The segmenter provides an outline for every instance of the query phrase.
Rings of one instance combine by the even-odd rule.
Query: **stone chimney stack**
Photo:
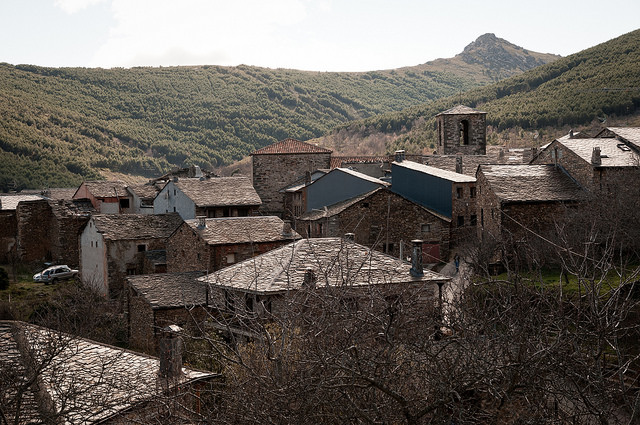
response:
[[[315,272],[311,266],[307,266],[305,269],[303,282],[302,286],[306,288],[315,288],[316,284],[316,277]]]
[[[290,238],[293,237],[293,233],[291,223],[289,220],[284,220],[283,223],[282,236],[286,238]]]
[[[405,159],[405,150],[399,150],[395,151],[395,162],[403,162]]]
[[[306,171],[305,176],[305,185],[307,185],[311,183],[311,173],[308,171]]]
[[[591,163],[594,165],[601,165],[602,163],[601,156],[601,152],[600,147],[594,147],[592,152],[592,156]]]
[[[463,174],[463,160],[462,156],[456,156],[456,167],[455,169],[457,174]]]
[[[572,129],[571,129],[569,133],[569,139],[573,139],[574,137],[574,133]]]
[[[423,266],[422,261],[422,248],[423,240],[412,240],[413,247],[412,248],[412,253],[411,257],[412,261],[411,263],[412,265],[410,271],[411,276],[416,277],[420,277],[424,276]]]
[[[206,228],[206,216],[199,216],[197,217],[198,223],[197,227],[200,231],[201,230]]]
[[[177,381],[183,376],[182,367],[182,359],[184,348],[184,343],[182,339],[179,335],[183,330],[179,326],[173,325],[161,329],[161,337],[159,341],[159,355],[160,359],[159,376],[163,381]]]

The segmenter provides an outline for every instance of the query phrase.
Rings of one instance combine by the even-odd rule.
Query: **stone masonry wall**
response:
[[[0,264],[6,264],[10,262],[10,257],[12,252],[15,252],[17,239],[17,221],[15,211],[2,211],[0,214]]]
[[[261,209],[262,213],[281,216],[284,212],[283,195],[279,190],[304,176],[307,171],[312,172],[318,169],[328,169],[330,165],[330,153],[309,153],[305,154],[263,154],[253,155],[253,186],[263,202]]]
[[[51,226],[53,215],[49,204],[47,200],[39,200],[35,201],[30,201],[20,202],[16,210],[18,231],[18,255],[21,261],[28,263],[33,263],[53,260],[53,250],[51,232]]]
[[[184,223],[171,235],[167,243],[167,272],[203,271],[213,270],[213,264],[211,263],[210,252],[208,246],[188,224]]]
[[[449,250],[449,222],[433,214],[416,204],[388,190],[381,190],[360,201],[334,216],[313,221],[296,220],[296,229],[301,235],[311,237],[341,237],[348,233],[355,233],[355,242],[398,257],[400,253],[400,240],[404,245],[403,257],[410,255],[411,239],[421,239],[427,244],[440,245],[440,258],[446,258]]]
[[[437,117],[437,123],[439,135],[438,140],[437,153],[441,155],[457,154],[470,155],[486,155],[486,114],[462,114],[458,115],[452,114],[445,114]],[[461,145],[461,123],[466,120],[469,124],[469,141],[468,145]]]

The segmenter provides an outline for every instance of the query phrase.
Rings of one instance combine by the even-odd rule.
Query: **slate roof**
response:
[[[115,181],[86,181],[82,183],[92,195],[97,198],[102,198],[127,197],[126,183],[122,181],[117,180]]]
[[[331,169],[340,167],[344,167],[349,164],[371,164],[382,163],[382,164],[390,162],[390,156],[332,156],[330,160],[330,167]]]
[[[412,277],[409,272],[411,265],[400,260],[345,239],[337,238],[318,238],[316,239],[303,239],[217,271],[199,279],[219,287],[234,289],[252,293],[267,294],[280,293],[301,288],[304,279],[305,271],[309,268],[313,269],[317,279],[316,286],[367,286],[373,284],[387,284],[409,282],[445,282],[451,279],[426,269],[423,277]]]
[[[257,206],[263,204],[259,196],[255,190],[249,177],[216,177],[202,180],[198,179],[181,179],[173,183],[199,207],[224,206]]]
[[[209,218],[205,219],[206,227],[202,228],[198,227],[199,219],[186,220],[185,222],[205,240],[210,245],[222,245],[227,244],[272,242],[298,239],[302,237],[292,229],[288,235],[283,235],[284,222],[279,217],[273,216],[256,216],[254,217],[243,217]]]
[[[169,213],[156,215],[144,214],[98,214],[93,216],[92,219],[95,224],[97,231],[102,234],[105,239],[110,240],[129,240],[152,239],[159,239],[168,238],[180,225],[183,221],[178,213]]]
[[[128,186],[128,190],[143,200],[148,201],[152,201],[162,189],[166,183],[162,182],[163,183],[146,184],[140,185]]]
[[[22,365],[32,360],[36,364],[45,364],[48,355],[55,353],[41,374],[41,393],[28,389],[21,407],[20,423],[43,423],[52,421],[38,412],[38,405],[48,408],[50,414],[58,415],[62,408],[67,409],[58,423],[74,424],[99,422],[133,407],[138,403],[153,398],[162,391],[158,383],[159,359],[84,339],[72,337],[52,330],[21,322],[9,321],[0,321],[0,357],[17,372],[14,376],[18,383],[23,383],[28,376]],[[179,384],[215,377],[210,373],[183,368],[184,376],[180,379]],[[16,405],[9,402],[9,411],[15,410]],[[5,401],[12,395],[4,394]]]
[[[564,137],[556,140],[560,143],[572,151],[584,160],[591,164],[593,149],[595,147],[599,147],[601,151],[601,164],[597,167],[632,167],[640,165],[640,158],[637,153],[632,150],[626,145],[620,141],[614,138],[591,138],[577,139]],[[621,150],[621,145],[627,148]]]
[[[78,188],[46,188],[48,189],[34,190],[22,190],[20,194],[32,194],[41,195],[50,199],[57,200],[71,200],[76,192]]]
[[[486,114],[486,112],[480,111],[470,107],[462,105],[457,105],[457,106],[442,112],[436,115],[436,116],[445,115],[449,115],[470,114]]]
[[[322,153],[329,154],[333,151],[315,145],[290,138],[288,138],[281,141],[257,150],[250,154],[253,155],[276,154],[290,154],[313,153]]]
[[[394,161],[393,165],[406,168],[426,174],[428,174],[439,178],[457,183],[463,183],[474,182],[476,181],[475,177],[446,170],[406,160],[405,161],[399,162]]]
[[[605,129],[612,132],[634,146],[638,149],[640,149],[640,127],[608,127]]]
[[[331,217],[342,212],[352,206],[370,197],[379,191],[385,190],[385,188],[377,188],[371,191],[350,199],[328,206],[322,209],[306,212],[299,217],[298,220],[305,221],[312,221],[327,217]],[[441,215],[434,211],[405,198],[398,194],[390,191],[386,192],[391,196],[395,196],[400,197],[411,203],[416,205],[443,220],[450,222],[451,218]]]
[[[40,195],[17,195],[0,195],[0,210],[5,211],[15,211],[17,207],[19,202],[28,201],[41,200],[46,198]]]
[[[164,273],[131,276],[127,277],[128,284],[151,305],[152,309],[173,308],[183,308],[186,306],[201,306],[206,304],[206,286],[201,282],[196,279],[202,276],[206,273],[198,271],[190,271],[192,272]]]
[[[559,168],[553,165],[524,165],[481,165],[478,172],[483,174],[496,196],[504,202],[547,202],[576,201],[584,198],[584,190]]]

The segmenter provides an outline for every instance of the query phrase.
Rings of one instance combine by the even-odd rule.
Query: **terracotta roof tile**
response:
[[[290,138],[288,138],[281,141],[265,147],[255,151],[250,155],[277,154],[289,154],[312,153],[331,153],[332,151],[315,145]]]
[[[283,235],[284,222],[279,217],[271,216],[257,216],[250,217],[209,218],[205,219],[206,227],[199,229],[199,219],[188,220],[184,221],[194,230],[197,231],[200,235],[208,244],[213,245],[244,243],[253,243],[284,241],[291,241],[302,237],[291,229],[288,235]]]
[[[105,239],[112,240],[122,240],[155,239],[168,238],[179,226],[183,221],[177,213],[170,213],[168,214],[153,215],[137,214],[98,214],[93,216],[92,219],[95,224],[97,231],[102,234]]]
[[[320,238],[316,239],[303,239],[285,246],[220,270],[199,279],[216,286],[231,288],[254,293],[276,293],[299,289],[302,285],[307,268],[313,269],[318,280],[317,286],[339,286],[343,285],[362,286],[377,284],[388,284],[409,282],[424,283],[447,282],[449,278],[428,270],[424,271],[424,277],[412,277],[409,272],[411,265],[395,258],[350,241],[339,238]]]
[[[554,165],[481,165],[478,171],[487,179],[492,190],[501,201],[517,202],[576,201],[582,199],[585,194],[582,188],[567,175]]]
[[[257,206],[262,204],[261,200],[254,188],[250,179],[246,177],[216,177],[202,180],[198,179],[180,179],[174,184],[183,192],[199,207],[224,206]]]

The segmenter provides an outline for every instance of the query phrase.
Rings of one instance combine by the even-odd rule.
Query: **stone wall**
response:
[[[253,154],[252,161],[253,185],[263,203],[260,209],[265,214],[282,216],[284,211],[283,196],[279,191],[286,186],[303,177],[307,171],[312,172],[318,169],[330,169],[330,153],[307,153],[305,154]]]
[[[436,117],[438,137],[437,153],[441,155],[457,154],[470,155],[486,155],[486,114],[443,114]],[[465,145],[461,140],[461,125],[464,120],[468,123],[468,144]]]
[[[155,353],[154,322],[154,312],[150,305],[143,297],[139,296],[133,288],[127,287],[127,298],[126,311],[128,320],[129,336],[129,344],[132,349],[139,350],[151,354]]]
[[[16,209],[18,232],[18,248],[17,252],[21,261],[27,263],[40,263],[45,261],[49,262],[53,260],[53,248],[51,227],[53,216],[51,208],[47,200],[21,201]]]
[[[422,240],[428,245],[439,245],[440,259],[446,259],[449,251],[449,221],[440,216],[433,214],[426,209],[388,190],[379,190],[372,195],[363,199],[331,217],[327,217],[312,221],[302,220],[296,220],[295,224],[297,232],[306,237],[340,237],[348,233],[354,233],[356,242],[363,245],[368,246],[396,257],[400,256],[400,241],[403,241],[403,257],[410,256],[411,240],[416,239]]]
[[[131,275],[142,274],[144,263],[144,252],[138,251],[138,245],[145,245],[145,250],[166,250],[166,241],[163,239],[149,239],[147,240],[135,240],[105,241],[105,247],[107,250],[107,265],[108,285],[109,295],[112,297],[118,297],[124,289],[124,283],[127,275]]]
[[[9,211],[0,211],[0,264],[10,264],[11,256],[15,254],[17,239],[17,222],[16,213],[13,209]]]

